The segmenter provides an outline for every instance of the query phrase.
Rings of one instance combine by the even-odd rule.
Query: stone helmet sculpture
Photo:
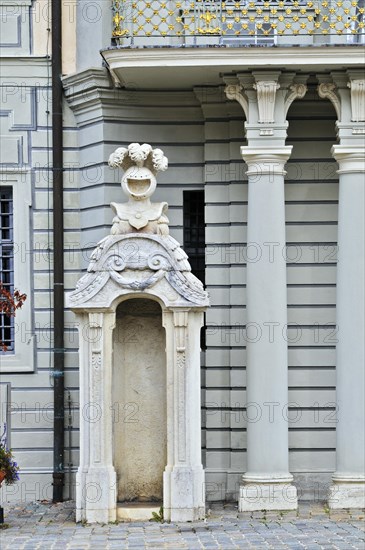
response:
[[[110,203],[116,216],[113,220],[112,234],[123,234],[131,232],[136,232],[154,233],[162,235],[168,234],[168,219],[165,214],[168,207],[167,203],[151,203],[150,199],[157,186],[156,176],[159,171],[165,171],[168,166],[168,160],[161,149],[154,149],[148,144],[131,143],[127,148],[121,147],[109,156],[109,166],[116,168],[120,167],[125,171],[121,180],[122,189],[129,199],[128,203]]]

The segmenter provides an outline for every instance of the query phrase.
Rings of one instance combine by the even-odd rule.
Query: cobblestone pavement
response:
[[[9,528],[0,530],[0,550],[9,550],[60,549],[64,550],[109,549],[167,549],[176,550],[221,549],[225,550],[238,549],[272,549],[313,550],[326,549],[365,550],[364,525],[364,511],[356,510],[330,512],[318,504],[301,504],[298,512],[268,512],[238,513],[235,505],[212,506],[205,521],[185,524],[177,524],[146,522],[120,523],[92,526],[85,526],[74,523],[74,503],[53,504],[46,502],[40,502],[5,506],[5,521]]]

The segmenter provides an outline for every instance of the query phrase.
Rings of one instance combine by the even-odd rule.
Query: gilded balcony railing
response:
[[[355,43],[364,42],[365,0],[325,0],[321,1],[291,0],[248,1],[220,0],[171,1],[167,0],[112,0],[113,18],[113,39],[117,44],[149,46],[160,45],[172,46],[191,45],[261,45],[288,44],[296,45],[322,43]]]

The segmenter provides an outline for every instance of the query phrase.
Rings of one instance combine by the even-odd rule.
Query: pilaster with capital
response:
[[[336,347],[337,406],[338,410],[336,432],[336,470],[333,476],[328,501],[330,508],[365,508],[365,428],[364,421],[365,399],[365,353],[364,346],[365,320],[365,267],[364,263],[365,237],[364,215],[365,193],[365,80],[363,72],[358,71],[332,72],[330,82],[323,77],[319,87],[319,96],[330,100],[335,106],[338,118],[336,123],[339,141],[332,149],[332,153],[339,167],[338,262],[337,266],[336,305],[338,332],[338,341]]]
[[[241,147],[241,154],[248,167],[247,173],[249,186],[248,207],[247,243],[254,243],[263,251],[259,262],[247,262],[247,317],[246,330],[248,335],[251,326],[262,328],[270,322],[280,328],[273,340],[262,331],[259,341],[247,338],[247,403],[255,403],[263,412],[269,402],[284,406],[288,401],[288,374],[287,343],[285,337],[287,322],[286,277],[286,264],[282,254],[277,254],[272,257],[264,253],[268,243],[274,243],[278,250],[282,251],[286,245],[285,229],[284,168],[293,148],[285,145],[288,124],[286,118],[288,110],[295,99],[304,97],[306,90],[306,77],[295,78],[295,73],[286,73],[257,71],[226,79],[226,97],[239,101],[246,114],[245,127],[248,145]],[[292,509],[297,508],[297,492],[292,483],[293,478],[289,471],[288,440],[288,424],[279,414],[274,423],[268,415],[262,414],[259,422],[247,422],[247,472],[243,475],[240,489],[239,510]]]
[[[200,330],[203,323],[203,312],[180,308],[173,308],[163,313],[163,324],[166,331],[167,375],[167,385],[169,389],[173,385],[173,392],[168,392],[167,410],[168,432],[167,464],[164,474],[164,517],[171,521],[195,521],[205,516],[205,495],[204,472],[201,460],[201,439],[200,422],[194,423],[192,419],[200,417]]]
[[[88,522],[108,522],[116,520],[116,474],[113,466],[112,436],[112,365],[113,331],[115,324],[115,312],[89,312],[87,331],[84,336],[89,342],[88,372],[89,380],[89,401],[83,405],[83,421],[89,423],[89,464],[86,476],[85,494],[87,518]]]
[[[80,422],[80,455],[79,466],[76,475],[76,487],[85,487],[86,483],[86,478],[90,462],[90,423],[84,421],[84,414],[89,402],[89,389],[90,385],[89,378],[89,339],[84,337],[88,331],[89,322],[87,313],[83,313],[78,316],[79,323],[78,327],[80,347],[79,352],[79,373],[80,401],[80,413],[81,417]],[[76,491],[76,522],[86,521],[86,495],[85,491]]]

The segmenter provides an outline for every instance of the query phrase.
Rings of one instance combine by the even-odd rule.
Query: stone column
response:
[[[336,372],[337,379],[336,390],[337,409],[336,444],[336,467],[328,501],[330,508],[365,508],[365,348],[364,344],[365,324],[365,274],[364,261],[365,239],[364,213],[365,199],[365,82],[362,71],[331,72],[332,81],[328,81],[328,76],[320,75],[319,95],[333,103],[338,119],[336,124],[340,144],[333,147],[332,152],[339,165],[338,263],[337,268],[337,293],[336,306],[338,333]]]
[[[89,402],[84,405],[82,422],[88,422],[90,431],[89,466],[86,476],[86,483],[84,487],[86,504],[86,520],[90,523],[106,523],[116,520],[116,474],[113,466],[112,429],[112,368],[113,330],[115,326],[115,313],[98,313],[94,312],[89,314],[89,325],[86,337],[89,341]]]
[[[281,412],[288,402],[288,367],[286,334],[287,318],[286,278],[285,243],[284,165],[291,153],[291,147],[274,148],[242,147],[241,154],[248,166],[248,179],[249,183],[247,245],[257,251],[257,260],[247,262],[247,419],[247,471],[241,479],[239,510],[276,509],[295,509],[297,505],[296,489],[291,484],[293,477],[289,472],[288,453],[288,423]]]
[[[203,312],[181,308],[177,308],[170,311],[164,311],[163,324],[166,330],[167,376],[167,399],[168,461],[164,474],[164,518],[171,521],[196,521],[205,517],[205,495],[204,472],[201,459],[200,384],[200,330],[203,323]]]
[[[364,209],[365,203],[365,147],[351,147],[338,145],[333,147],[333,154],[339,165],[338,173],[340,182],[339,197],[337,289],[337,318],[338,332],[337,355],[337,406],[338,412],[336,433],[337,439],[336,469],[329,497],[329,508],[365,508],[365,347],[364,343],[365,327],[365,276],[364,261],[365,239]]]
[[[293,478],[289,471],[288,448],[288,424],[283,412],[288,403],[288,365],[286,332],[287,326],[286,270],[285,251],[286,241],[285,232],[284,165],[290,156],[292,148],[285,145],[287,127],[286,114],[293,100],[303,97],[306,91],[305,80],[294,82],[294,73],[282,75],[278,72],[261,72],[237,75],[238,84],[231,77],[225,78],[227,98],[238,100],[246,114],[245,127],[248,145],[241,148],[241,154],[248,167],[247,281],[247,320],[246,325],[247,371],[247,471],[242,477],[242,483],[240,487],[239,510],[287,510],[297,508],[297,492],[292,483]]]

